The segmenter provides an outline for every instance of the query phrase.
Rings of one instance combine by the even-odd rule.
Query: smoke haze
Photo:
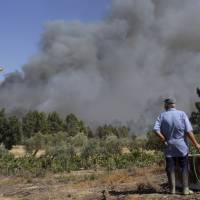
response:
[[[0,86],[0,105],[12,113],[18,110],[30,110],[34,109],[46,111],[57,111],[64,115],[70,112],[77,114],[87,122],[96,121],[100,123],[117,119],[123,122],[131,121],[136,123],[138,128],[149,126],[162,108],[160,104],[162,96],[174,96],[177,100],[178,107],[190,113],[195,96],[195,89],[200,83],[200,0],[113,0],[107,15],[102,21],[88,24],[80,22],[53,21],[45,25],[45,29],[40,43],[38,55],[32,57],[28,63],[22,67],[22,72],[15,72],[8,75]]]

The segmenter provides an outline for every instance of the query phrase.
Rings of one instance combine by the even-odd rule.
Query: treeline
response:
[[[106,140],[110,136],[116,136],[116,138],[127,138],[133,141],[137,138],[136,137],[127,126],[106,124],[98,127],[94,130],[93,130],[74,114],[72,113],[68,114],[64,118],[60,116],[60,114],[56,112],[52,112],[48,113],[36,111],[30,111],[26,113],[21,117],[7,115],[5,109],[0,109],[0,144],[3,144],[7,149],[11,149],[13,145],[22,144],[26,143],[27,139],[33,138],[39,133],[43,135],[53,135],[54,137],[59,136],[59,133],[61,133],[67,137],[73,137],[77,135],[82,134],[88,138],[94,138],[102,140]],[[161,150],[163,147],[157,137],[150,130],[146,135],[146,139],[142,140],[140,146],[149,149]],[[194,133],[199,135],[200,131],[200,102],[195,102],[196,111],[191,112],[190,120],[192,123],[194,129]],[[200,89],[197,87],[197,94],[200,98]]]
[[[21,144],[30,138],[34,137],[37,133],[41,133],[43,135],[54,135],[56,138],[56,134],[61,133],[59,132],[64,132],[67,137],[73,137],[80,133],[81,133],[90,138],[96,137],[103,140],[108,136],[114,135],[118,138],[128,137],[130,134],[133,140],[136,136],[130,133],[130,129],[125,126],[118,126],[106,125],[100,126],[94,131],[75,115],[71,113],[64,118],[63,118],[56,112],[47,113],[43,112],[35,111],[31,111],[27,112],[24,116],[20,118],[16,116],[7,116],[5,109],[0,109],[0,143],[5,145],[6,149],[11,149],[13,145]]]

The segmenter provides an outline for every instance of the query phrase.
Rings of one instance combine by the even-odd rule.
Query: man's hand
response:
[[[194,132],[190,132],[186,135],[188,135],[188,137],[196,148],[200,151],[200,145],[197,141],[193,133]]]
[[[200,144],[199,143],[194,146],[200,151]]]
[[[162,133],[155,131],[156,134],[163,143],[167,140],[166,139]]]

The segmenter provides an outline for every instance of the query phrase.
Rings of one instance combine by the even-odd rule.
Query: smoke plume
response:
[[[77,114],[88,122],[92,121],[103,122],[117,119],[123,122],[132,121],[141,127],[145,127],[149,125],[161,109],[160,100],[163,96],[174,96],[177,100],[177,107],[190,113],[195,96],[195,89],[200,83],[200,0],[113,0],[108,13],[102,21],[93,23],[54,21],[45,25],[45,29],[40,43],[38,55],[32,57],[28,63],[22,67],[22,72],[15,72],[8,75],[0,86],[0,105],[11,112],[18,110],[28,110],[57,111],[64,115],[70,112]]]

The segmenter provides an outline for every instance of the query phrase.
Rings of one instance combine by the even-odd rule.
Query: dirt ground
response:
[[[27,177],[3,176],[0,177],[0,200],[137,200],[174,200],[185,199],[195,200],[200,199],[200,192],[196,192],[192,195],[186,196],[180,195],[182,194],[172,195],[168,194],[168,188],[165,174],[162,168],[153,166],[155,167],[139,169],[134,168],[127,170],[118,170],[110,172],[100,171],[90,171],[84,170],[76,172],[57,174],[47,174],[43,177],[39,178],[34,178],[29,175]]]

